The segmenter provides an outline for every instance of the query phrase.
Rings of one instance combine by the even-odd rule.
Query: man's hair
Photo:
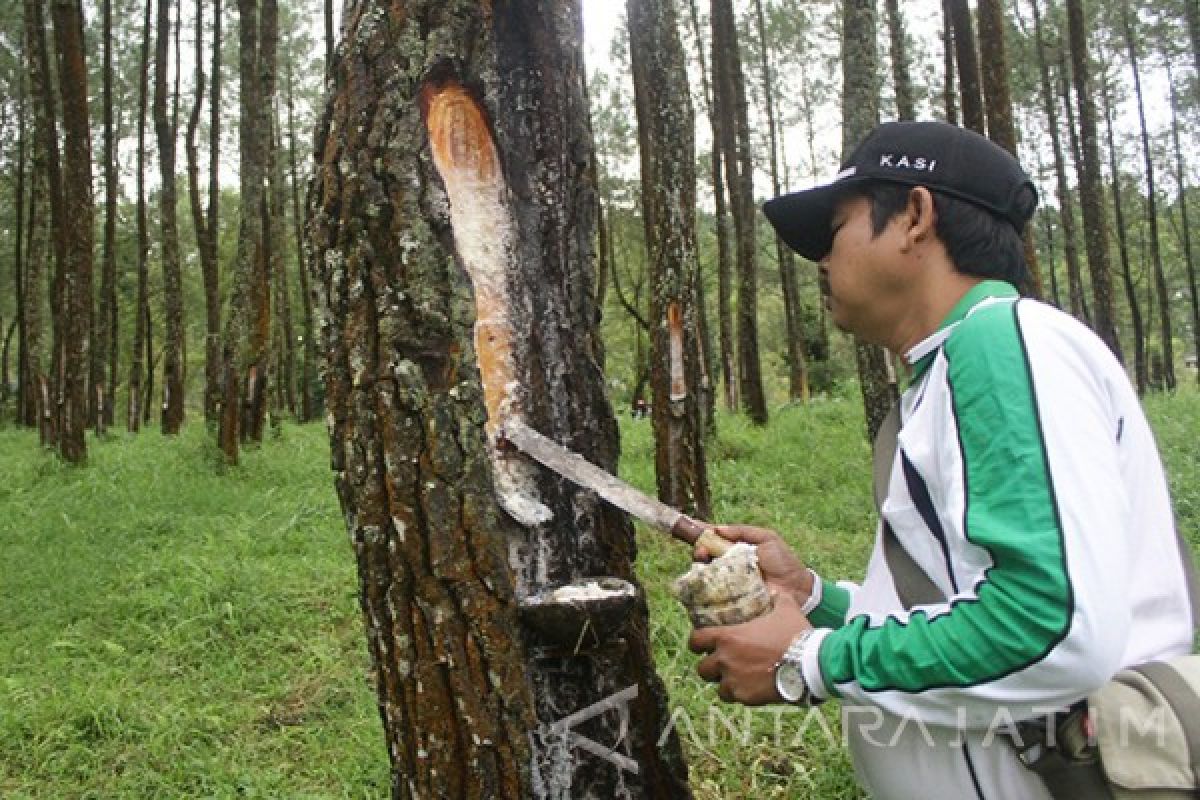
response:
[[[930,189],[936,214],[936,232],[956,269],[963,274],[1006,281],[1016,286],[1026,285],[1029,276],[1022,237],[1009,221],[975,204]],[[864,196],[870,203],[873,235],[880,235],[892,218],[905,209],[913,186],[879,181],[872,181],[847,188],[846,197]]]

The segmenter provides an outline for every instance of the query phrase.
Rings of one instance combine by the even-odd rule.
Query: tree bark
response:
[[[260,44],[260,13],[258,0],[239,0],[239,70],[241,83],[239,139],[240,147],[241,217],[234,277],[234,291],[231,295],[223,345],[222,396],[218,443],[228,463],[237,464],[241,441],[261,441],[270,323],[269,262],[265,251],[264,202],[265,147],[261,132],[263,96]],[[264,0],[262,15],[273,0]]]
[[[337,486],[360,568],[363,607],[392,766],[392,797],[588,798],[689,796],[676,739],[658,743],[667,719],[661,686],[654,674],[640,589],[617,636],[607,624],[549,626],[535,611],[534,594],[590,575],[632,579],[633,534],[628,520],[587,493],[493,446],[500,426],[516,417],[611,470],[616,460],[617,430],[596,362],[592,251],[595,197],[587,179],[592,154],[583,95],[580,6],[577,2],[405,3],[363,0],[348,5],[325,120],[319,130],[310,228],[325,310],[326,381]],[[582,735],[600,754],[571,749]]]
[[[1176,179],[1179,195],[1177,203],[1180,211],[1181,222],[1179,236],[1184,255],[1189,292],[1193,340],[1193,351],[1200,359],[1200,285],[1197,280],[1197,271],[1195,266],[1188,209],[1185,173],[1185,164],[1179,128],[1179,105],[1174,80],[1168,63],[1168,81],[1171,87],[1171,130],[1175,161]],[[1197,382],[1200,383],[1200,369],[1197,369]]]
[[[694,120],[682,45],[679,38],[674,0],[626,0],[641,166],[642,203],[651,286],[653,427],[655,434],[655,460],[658,497],[668,504],[707,519],[711,512],[705,455],[701,381],[702,372],[694,278],[698,270],[695,228],[696,194]]]
[[[1031,0],[1035,28],[1034,34],[1044,108],[1054,157],[1060,220],[1064,238],[1063,247],[1068,279],[1068,292],[1071,314],[1082,320],[1087,321],[1083,291],[1082,275],[1078,247],[1078,239],[1060,132],[1056,94],[1052,85],[1038,0]]]
[[[842,158],[848,158],[853,149],[879,121],[879,56],[876,44],[877,16],[874,0],[843,0],[843,47],[842,58],[843,80],[843,125]],[[864,406],[868,440],[873,441],[881,423],[898,398],[897,388],[889,370],[887,353],[883,348],[863,342],[855,337],[856,360]]]
[[[22,69],[17,74],[17,99],[18,123],[16,169],[14,192],[14,264],[15,316],[17,327],[17,351],[16,370],[17,388],[14,419],[17,425],[35,427],[37,423],[36,412],[37,406],[34,390],[33,371],[30,364],[31,343],[41,337],[34,333],[30,321],[31,316],[40,323],[40,315],[37,310],[30,311],[27,297],[29,268],[27,261],[29,252],[25,247],[25,211],[33,180],[28,180],[27,113],[26,70]],[[27,62],[28,50],[22,30],[21,63]]]
[[[775,246],[784,303],[786,347],[789,378],[789,400],[804,403],[809,400],[809,390],[806,357],[806,335],[804,330],[796,270],[795,253],[776,235]],[[760,63],[764,102],[768,123],[768,139],[770,154],[770,167],[773,196],[779,196],[783,192],[779,156],[780,142],[774,98],[775,90],[771,66],[771,45],[768,40],[765,16],[761,0],[754,0],[760,49]]]
[[[959,91],[963,125],[986,136],[986,128],[980,77],[979,58],[977,54],[975,34],[968,0],[947,0],[953,28]]]
[[[155,51],[155,72],[153,115],[160,162],[159,224],[163,285],[165,331],[163,357],[163,394],[161,420],[161,432],[167,436],[180,433],[185,414],[183,346],[184,316],[179,240],[176,213],[176,189],[175,174],[176,130],[168,113],[167,102],[168,55],[171,30],[171,3],[167,0],[159,0],[157,8],[157,33]]]
[[[894,84],[897,114],[898,120],[916,120],[915,104],[915,93],[913,88],[908,51],[908,42],[899,0],[886,0],[886,7],[893,80]]]
[[[206,422],[211,425],[215,424],[219,394],[216,385],[219,378],[219,323],[218,274],[215,230],[208,229],[212,218],[204,211],[200,191],[198,149],[196,141],[206,86],[204,67],[203,28],[203,0],[195,0],[195,96],[185,136],[189,200],[204,286],[205,306],[205,368],[204,413]],[[220,32],[219,8],[215,8],[213,54],[219,52]],[[212,175],[211,170],[220,153],[210,145],[210,190]],[[219,103],[219,97],[214,90],[212,97],[215,110]],[[219,114],[211,114],[211,122],[219,126]],[[213,73],[214,81],[218,80],[216,67]],[[214,201],[210,191],[209,202]]]
[[[954,45],[954,39],[951,4],[950,0],[942,0],[943,29],[942,33],[943,49],[943,102],[946,121],[951,124],[958,125],[958,111],[955,88],[955,79],[956,75]]]
[[[1082,153],[1079,175],[1079,188],[1083,213],[1085,241],[1092,282],[1093,304],[1093,328],[1118,358],[1123,361],[1115,318],[1105,205],[1102,184],[1099,149],[1083,0],[1066,0],[1072,67],[1079,118],[1079,134]]]
[[[733,255],[732,248],[732,235],[723,170],[722,150],[719,144],[723,139],[722,121],[717,114],[713,95],[715,90],[711,85],[704,52],[703,39],[695,0],[688,0],[690,20],[696,41],[696,50],[700,71],[706,114],[709,119],[713,142],[710,163],[711,180],[714,199],[714,220],[717,244],[718,302],[718,336],[719,350],[718,359],[723,391],[723,402],[727,410],[735,410],[739,407],[736,374],[732,296]]]
[[[295,228],[297,267],[301,298],[301,324],[303,341],[300,377],[300,407],[299,422],[304,423],[312,421],[319,414],[319,403],[315,395],[317,356],[313,303],[309,279],[309,265],[302,227],[302,209],[299,194],[299,175],[297,165],[296,129],[294,115],[293,76],[290,59],[285,61],[287,88],[287,111],[289,134],[289,154],[293,218]]]
[[[154,0],[146,0],[139,76],[136,184],[137,276],[135,327],[131,351],[131,361],[128,402],[127,427],[130,432],[140,431],[143,414],[143,377],[150,362],[146,357],[149,321],[148,306],[148,266],[149,240],[145,192],[146,147],[145,142],[146,114],[148,102],[148,94],[152,11]]]
[[[286,409],[294,418],[297,414],[295,387],[295,335],[291,311],[291,291],[287,267],[286,224],[287,188],[284,181],[282,161],[282,138],[277,113],[271,112],[272,145],[268,152],[269,217],[267,242],[274,288],[274,333],[276,340],[274,347],[276,364],[275,373],[277,408]]]
[[[1136,386],[1139,396],[1144,394],[1148,385],[1148,373],[1146,353],[1146,336],[1142,313],[1133,278],[1128,245],[1128,238],[1122,198],[1119,163],[1115,139],[1109,86],[1106,81],[1102,86],[1102,97],[1106,126],[1106,134],[1112,178],[1113,209],[1123,285],[1130,310],[1134,342],[1134,370]]]
[[[757,307],[757,253],[756,230],[757,210],[754,202],[753,165],[744,75],[742,67],[737,27],[731,0],[712,0],[711,15],[713,54],[713,93],[714,112],[721,121],[721,147],[733,221],[737,277],[736,341],[738,388],[743,410],[755,425],[765,425],[769,417],[762,377],[758,338]]]
[[[1163,361],[1163,381],[1166,389],[1172,392],[1176,387],[1174,360],[1173,335],[1170,310],[1169,295],[1164,266],[1159,228],[1155,168],[1146,118],[1145,105],[1140,72],[1140,60],[1133,21],[1130,17],[1129,0],[1121,0],[1121,22],[1134,82],[1147,190],[1146,214],[1150,236],[1150,247],[1159,312],[1159,324]]]
[[[981,71],[985,110],[989,137],[1012,154],[1018,156],[1016,130],[1013,119],[1013,108],[1009,83],[1009,67],[1005,40],[1006,32],[1004,7],[1000,0],[979,0],[979,41],[981,61],[984,66]],[[1031,227],[1027,227],[1023,235],[1024,255],[1029,275],[1026,284],[1019,287],[1024,295],[1039,298],[1043,296],[1044,288]]]
[[[55,227],[57,237],[65,239],[65,259],[63,273],[63,325],[60,422],[59,427],[59,453],[67,463],[82,464],[88,460],[85,435],[88,421],[88,384],[89,350],[94,301],[92,283],[94,246],[91,142],[87,102],[88,98],[82,11],[77,0],[55,0],[53,7],[54,31],[63,122],[63,224]]]
[[[114,351],[118,333],[118,323],[116,283],[116,235],[118,184],[113,108],[112,0],[102,0],[103,67],[102,80],[104,175],[105,194],[101,286],[98,298],[92,358],[92,374],[93,420],[98,434],[103,434],[107,426],[111,424],[113,412],[112,401],[117,381],[116,376]]]

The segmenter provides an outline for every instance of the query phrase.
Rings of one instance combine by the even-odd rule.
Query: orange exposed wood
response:
[[[505,184],[488,121],[477,100],[461,85],[451,82],[423,88],[420,99],[435,165],[442,178],[450,202],[451,218],[458,254],[473,282],[476,306],[475,343],[487,411],[489,433],[495,433],[505,417],[512,413],[510,392],[517,382],[513,355],[514,335],[507,299],[508,243],[513,227],[505,199]]]
[[[670,399],[674,402],[687,398],[688,390],[685,374],[684,359],[684,334],[681,310],[678,302],[671,302],[668,307],[670,374]]]

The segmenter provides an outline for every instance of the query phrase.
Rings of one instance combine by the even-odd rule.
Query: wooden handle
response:
[[[711,525],[682,515],[676,522],[670,532],[675,537],[694,546],[703,545],[714,559],[721,556],[734,544],[720,536]]]
[[[722,537],[713,528],[708,528],[696,539],[695,546],[703,546],[714,559],[724,555],[733,545],[733,543]]]

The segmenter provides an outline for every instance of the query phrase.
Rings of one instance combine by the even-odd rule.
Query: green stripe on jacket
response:
[[[994,564],[976,590],[976,597],[956,602],[951,612],[930,619],[922,612],[913,613],[906,624],[889,617],[880,627],[870,627],[866,616],[858,616],[825,638],[820,653],[821,669],[828,685],[856,682],[867,692],[890,690],[917,692],[938,688],[968,687],[994,681],[1039,661],[1066,636],[1073,611],[1073,597],[1067,574],[1064,544],[1027,358],[1013,303],[1000,303],[980,309],[959,325],[944,346],[967,486],[966,536],[972,543],[989,551]]]

